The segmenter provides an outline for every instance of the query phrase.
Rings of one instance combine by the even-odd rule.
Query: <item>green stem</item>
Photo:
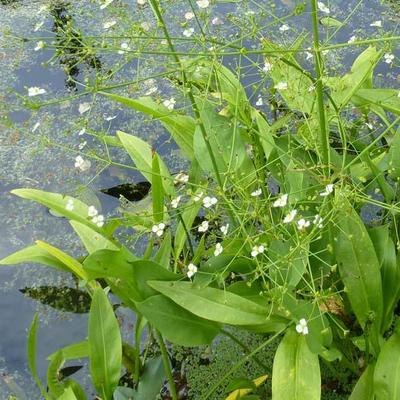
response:
[[[177,394],[174,380],[167,350],[165,346],[164,340],[160,332],[157,329],[156,333],[161,353],[162,357],[165,374],[166,374],[169,385],[169,390],[173,400],[177,400]]]
[[[134,358],[135,356],[134,363],[134,381],[136,385],[139,383],[140,369],[140,336],[142,317],[140,314],[137,314],[135,328],[135,351]]]
[[[320,125],[319,129],[320,133],[320,141],[322,152],[322,162],[324,166],[325,175],[329,175],[329,166],[330,162],[329,157],[329,132],[327,128],[324,103],[323,86],[322,80],[323,70],[320,47],[318,25],[317,4],[317,0],[311,0],[311,12],[313,28],[313,34],[316,76],[316,89],[318,108],[318,114]]]

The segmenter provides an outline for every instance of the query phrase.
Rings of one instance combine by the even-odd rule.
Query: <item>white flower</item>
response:
[[[392,63],[395,57],[393,54],[389,53],[385,53],[384,55],[385,63],[390,64]]]
[[[34,28],[34,32],[36,32],[44,25],[44,21],[40,21],[42,22],[37,23]]]
[[[78,105],[80,106],[79,107],[78,110],[80,114],[82,114],[90,110],[91,106],[91,104],[89,103],[82,103]]]
[[[221,243],[217,243],[215,247],[214,254],[215,257],[219,256],[223,251],[223,245],[222,247]]]
[[[270,70],[271,72],[272,67],[272,64],[270,62],[266,61],[264,63],[263,69],[262,67],[263,72],[268,73]]]
[[[104,9],[110,5],[114,0],[105,0],[103,4],[101,4],[100,9]]]
[[[214,17],[211,22],[213,26],[214,25],[222,25],[225,23],[218,17]]]
[[[193,277],[197,271],[197,266],[192,263],[191,262],[188,266],[188,268],[187,275],[189,279]]]
[[[130,50],[130,48],[128,44],[129,43],[123,42],[122,42],[120,46],[120,50],[118,50],[118,54],[124,54],[125,52]]]
[[[313,58],[313,54],[311,52],[307,51],[305,52],[306,58],[306,60],[309,60]]]
[[[299,334],[306,335],[309,333],[308,329],[307,322],[303,317],[296,326],[296,330]]]
[[[106,121],[108,122],[113,120],[116,119],[117,116],[115,115],[113,116],[106,116],[104,117],[105,121]]]
[[[315,225],[319,228],[322,228],[323,226],[322,221],[323,223],[323,221],[322,217],[318,214],[316,214],[314,218],[313,223]]]
[[[287,203],[288,198],[288,194],[283,194],[278,199],[274,201],[273,206],[274,207],[285,207]]]
[[[199,227],[198,228],[198,232],[199,232],[203,233],[207,231],[209,227],[209,222],[207,221],[203,221]]]
[[[87,128],[82,128],[78,133],[79,136],[83,135],[84,133],[85,135],[86,129]]]
[[[380,20],[378,20],[373,22],[369,25],[372,27],[382,27],[382,21]]]
[[[223,225],[220,227],[220,231],[224,234],[222,235],[227,235],[229,228],[229,223],[225,224],[227,225]]]
[[[90,217],[94,217],[98,215],[98,211],[95,206],[92,205],[88,207],[88,216]]]
[[[284,32],[289,30],[290,28],[288,25],[284,24],[279,27],[279,31]]]
[[[254,246],[252,249],[251,254],[252,257],[257,257],[257,255],[263,253],[265,251],[265,247],[262,245],[258,246]]]
[[[297,226],[299,230],[302,230],[310,226],[310,221],[306,221],[304,218],[302,218],[297,222]]]
[[[150,95],[151,95],[157,92],[158,90],[157,86],[152,86],[154,87],[150,87],[145,93],[145,95],[149,96]]]
[[[197,202],[202,198],[203,194],[203,191],[202,191],[198,193],[193,197],[193,201],[195,202]]]
[[[75,159],[75,163],[74,165],[75,167],[83,172],[87,170],[91,167],[91,162],[88,160],[84,160],[79,154]]]
[[[163,105],[169,109],[169,110],[173,110],[175,106],[176,102],[175,98],[171,97],[173,98],[168,99],[163,101]]]
[[[140,24],[140,25],[143,30],[147,32],[148,31],[151,29],[151,24],[147,21],[145,21]]]
[[[324,3],[320,2],[318,2],[317,5],[318,5],[318,9],[322,12],[327,13],[325,14],[330,14],[330,10]]]
[[[353,37],[352,35],[348,41],[349,44],[354,42],[358,39],[357,38],[354,34]]]
[[[308,91],[309,92],[311,92],[315,90],[316,89],[314,85],[313,84],[309,86]]]
[[[43,41],[38,41],[35,48],[34,47],[34,51],[38,51],[44,48],[45,46],[45,42]]]
[[[205,208],[209,208],[216,204],[218,202],[217,198],[213,197],[206,196],[203,200],[203,205]]]
[[[92,222],[98,226],[98,227],[102,227],[104,224],[104,216],[102,215],[97,215],[92,218]]]
[[[209,4],[209,0],[200,0],[196,1],[196,3],[199,8],[203,8],[204,9],[208,7],[210,3]]]
[[[177,208],[181,199],[181,196],[179,196],[177,197],[171,201],[171,207],[175,209]]]
[[[67,203],[65,207],[67,211],[72,211],[74,208],[74,203],[73,199],[68,199]]]
[[[116,23],[116,21],[114,20],[110,21],[106,21],[103,25],[103,28],[107,30],[108,29],[115,25]]]
[[[262,190],[263,189],[259,188],[258,189],[252,192],[251,195],[253,197],[257,197],[261,195],[262,194]]]
[[[195,16],[193,12],[186,12],[184,16],[186,20],[190,20],[194,18]]]
[[[194,32],[194,28],[187,28],[189,29],[185,29],[183,32],[183,35],[186,37],[190,37],[192,36]]]
[[[288,86],[287,82],[279,82],[273,87],[277,90],[287,90]]]
[[[258,106],[262,106],[263,105],[263,101],[262,97],[258,97],[258,98],[255,104]]]
[[[32,129],[32,132],[34,132],[39,128],[40,124],[40,122],[39,122],[35,123],[35,124]]]
[[[145,5],[147,0],[137,0],[137,3],[140,5]]]
[[[292,222],[297,214],[297,209],[296,211],[295,209],[291,211],[284,217],[283,222],[284,223],[286,224]]]
[[[181,172],[176,175],[174,180],[174,184],[182,183],[183,184],[187,183],[189,180],[189,175],[186,174],[182,172]]]
[[[323,197],[327,196],[333,192],[334,185],[332,184],[328,184],[327,186],[326,184],[325,191],[321,192],[319,195]]]
[[[78,145],[78,149],[81,150],[87,145],[87,141],[85,140]]]
[[[163,235],[165,227],[165,225],[164,223],[160,223],[152,226],[152,232],[156,234],[157,236],[161,237]]]
[[[47,93],[46,92],[46,90],[42,88],[38,87],[32,87],[28,88],[28,96],[31,97],[39,95]]]

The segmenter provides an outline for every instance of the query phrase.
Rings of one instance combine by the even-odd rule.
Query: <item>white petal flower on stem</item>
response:
[[[34,32],[36,32],[44,25],[44,21],[40,21],[40,22],[36,24],[34,28]]]
[[[258,197],[262,194],[262,190],[263,189],[259,188],[258,189],[252,192],[251,195],[253,197]]]
[[[313,221],[313,224],[317,226],[318,228],[322,228],[323,226],[322,221],[323,223],[323,218],[318,214],[316,214]]]
[[[225,224],[227,225],[223,225],[220,227],[220,231],[221,231],[223,235],[227,235],[229,228],[229,223]]]
[[[222,20],[218,17],[214,17],[211,21],[212,25],[222,25],[224,24],[223,20]]]
[[[192,263],[190,263],[187,268],[188,268],[187,275],[189,279],[193,277],[197,272],[197,266]]]
[[[282,194],[278,199],[274,201],[273,206],[273,207],[277,208],[278,207],[285,207],[287,203],[288,198],[288,194]]]
[[[78,110],[80,114],[82,114],[90,110],[91,106],[91,104],[86,102],[87,103],[83,103],[79,104]]]
[[[283,222],[284,223],[286,224],[292,222],[296,216],[297,214],[297,209],[296,211],[295,209],[291,211],[284,217]]]
[[[127,42],[122,42],[120,46],[120,50],[118,50],[118,54],[123,54],[130,50],[130,48]]]
[[[98,215],[98,211],[95,206],[91,205],[90,207],[89,205],[88,212],[88,216],[90,217],[94,217]]]
[[[303,218],[301,218],[301,219],[297,221],[297,226],[299,230],[302,230],[310,226],[310,221],[308,221]]]
[[[102,227],[104,224],[104,216],[102,215],[97,215],[92,218],[92,222],[98,226],[98,227]]]
[[[152,232],[156,234],[159,238],[160,237],[163,235],[165,227],[165,225],[164,223],[160,223],[152,226]]]
[[[306,60],[309,60],[313,58],[313,54],[311,52],[307,51],[305,52]]]
[[[193,200],[195,202],[196,202],[200,201],[203,196],[204,192],[203,194],[203,191],[200,191],[200,192],[194,195]]]
[[[100,5],[100,9],[104,9],[110,5],[114,0],[106,0],[103,2],[104,3]]]
[[[329,14],[330,14],[330,10],[324,3],[320,2],[318,2],[317,5],[319,10],[324,13]]]
[[[197,6],[200,8],[204,9],[208,7],[210,3],[209,4],[209,0],[199,0],[197,1],[196,2]]]
[[[287,90],[288,88],[288,86],[287,82],[279,82],[273,87],[277,90]]]
[[[117,22],[114,20],[110,21],[106,21],[103,25],[103,28],[106,30],[110,29],[113,25],[114,26]]]
[[[258,245],[260,246],[253,246],[251,253],[252,258],[253,257],[257,257],[257,256],[265,251],[265,247],[262,245]]]
[[[184,184],[188,182],[189,180],[189,175],[186,174],[182,172],[181,172],[177,174],[174,179],[174,184],[178,184],[179,183]]]
[[[279,27],[279,31],[284,32],[288,31],[289,29],[290,31],[290,27],[288,25],[284,24]]]
[[[44,48],[46,44],[45,43],[44,41],[38,41],[36,44],[35,49],[34,47],[34,51],[38,51]]]
[[[149,96],[150,95],[151,95],[157,92],[158,90],[157,86],[152,86],[154,87],[150,87],[145,93],[145,95]]]
[[[74,208],[74,203],[73,199],[68,199],[67,203],[65,207],[67,211],[72,211]]]
[[[186,20],[192,20],[195,16],[196,15],[192,12],[186,12],[184,16]]]
[[[217,198],[213,197],[206,196],[203,200],[203,205],[205,208],[209,208],[216,204],[218,202]]]
[[[137,4],[141,5],[145,5],[147,1],[148,0],[137,0]]]
[[[203,221],[199,227],[198,228],[198,232],[199,232],[203,233],[207,231],[209,227],[209,222],[207,221]]]
[[[263,104],[263,100],[261,96],[259,97],[258,98],[255,104],[257,105],[255,106],[262,106]]]
[[[46,93],[46,90],[42,88],[38,87],[31,87],[29,88],[28,89],[28,96],[31,97],[44,94]]]
[[[262,67],[263,72],[268,73],[270,70],[271,72],[272,67],[272,64],[270,62],[266,61],[264,63],[263,69]]]
[[[40,126],[40,122],[36,122],[32,129],[32,133],[36,131],[39,127]]]
[[[390,64],[392,63],[395,57],[393,54],[389,53],[385,53],[384,55],[384,59],[385,63]]]
[[[352,35],[348,41],[349,44],[354,43],[357,39],[357,38],[354,34],[353,37]]]
[[[171,203],[171,207],[175,209],[177,208],[181,199],[181,196],[178,196],[172,200]]]
[[[81,136],[85,134],[86,130],[86,128],[82,128],[78,133],[79,136]]]
[[[75,165],[74,163],[75,168],[76,168],[84,172],[90,168],[91,166],[91,162],[88,160],[84,160],[79,154],[75,159]]]
[[[215,257],[219,256],[223,251],[223,245],[222,247],[221,243],[217,243],[215,247],[214,254]]]
[[[369,25],[372,27],[382,27],[382,21],[380,20],[378,20],[373,22]]]
[[[187,28],[189,29],[185,29],[183,32],[183,35],[186,37],[190,37],[192,36],[194,32],[194,28]]]
[[[307,327],[307,322],[303,317],[296,326],[296,330],[299,334],[306,335],[309,333],[308,326]]]
[[[87,141],[85,140],[78,145],[78,149],[81,150],[87,145]]]
[[[323,197],[327,196],[332,193],[334,189],[334,185],[332,184],[328,184],[327,186],[326,184],[325,191],[324,191],[319,194],[322,198]]]
[[[173,98],[168,99],[163,101],[163,105],[169,109],[169,110],[173,110],[175,106],[176,102],[175,98],[171,97]]]

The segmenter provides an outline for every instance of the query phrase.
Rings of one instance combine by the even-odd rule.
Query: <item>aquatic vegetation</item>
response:
[[[75,168],[83,173],[92,169],[90,159],[139,171],[148,182],[142,198],[121,208],[122,218],[106,218],[95,204],[73,196],[34,189],[13,189],[13,195],[34,201],[65,217],[84,245],[87,255],[78,259],[42,240],[1,260],[1,264],[36,262],[72,275],[91,300],[87,340],[69,345],[50,355],[46,386],[39,378],[35,362],[38,320],[36,315],[28,333],[28,356],[31,373],[45,399],[86,399],[86,395],[78,382],[60,375],[66,361],[88,358],[91,378],[98,397],[104,400],[123,398],[155,398],[166,379],[171,399],[179,399],[166,341],[187,348],[211,343],[230,326],[258,335],[262,340],[200,395],[205,400],[225,386],[227,398],[260,398],[267,372],[237,380],[230,380],[235,371],[250,359],[264,368],[262,354],[268,346],[279,341],[274,355],[271,384],[273,399],[318,399],[323,397],[320,364],[338,363],[357,379],[350,398],[395,398],[398,389],[399,327],[393,325],[400,296],[398,253],[399,139],[400,101],[399,90],[375,86],[374,71],[379,64],[398,65],[390,44],[399,40],[398,36],[384,36],[371,40],[351,39],[333,46],[320,40],[319,16],[331,14],[331,6],[313,0],[309,2],[312,27],[312,48],[303,34],[283,47],[263,35],[255,49],[243,47],[243,39],[222,44],[215,41],[207,50],[191,53],[176,48],[177,39],[171,35],[158,0],[137,3],[153,13],[166,50],[153,52],[166,57],[166,73],[174,94],[159,96],[157,82],[148,82],[145,95],[120,94],[118,84],[101,82],[74,82],[83,88],[76,112],[89,119],[93,104],[80,99],[89,94],[116,102],[160,122],[186,158],[187,170],[172,174],[163,156],[140,137],[118,130],[115,135],[91,135],[105,145],[108,159],[96,154],[76,155]],[[239,57],[240,63],[256,54],[262,58],[254,67],[261,76],[262,96],[254,103],[253,93],[244,86],[236,69],[228,67],[223,57]],[[331,49],[350,46],[362,47],[347,74],[327,75],[324,65]],[[123,342],[113,299],[130,309],[136,318],[134,345]],[[121,227],[134,229],[134,236],[147,244],[143,253],[122,243],[117,236]],[[199,1],[184,15],[186,21],[203,18],[213,5],[211,1]],[[124,41],[113,50],[120,56],[153,50],[137,49],[132,41]],[[370,204],[379,207],[381,214],[376,222],[363,219],[363,209]],[[109,149],[125,150],[135,165],[124,165],[110,155]],[[292,27],[280,20],[274,27],[283,35],[289,35]],[[28,98],[47,93],[44,88],[30,87]],[[27,100],[26,105],[38,110],[46,106],[46,102]],[[148,347],[156,341],[159,352],[156,357],[148,357]],[[111,17],[102,24],[107,32],[118,25]],[[181,35],[190,41],[197,33],[189,27]],[[325,19],[325,25],[340,30],[341,23]],[[141,351],[141,335],[147,335],[145,352]],[[102,2],[100,9],[111,9],[113,1]],[[309,59],[314,60],[313,70],[303,65]],[[305,4],[296,8],[297,14],[303,12]],[[211,25],[224,25],[212,18]],[[76,30],[69,32],[76,41]]]

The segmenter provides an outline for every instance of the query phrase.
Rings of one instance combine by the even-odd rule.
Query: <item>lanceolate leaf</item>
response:
[[[382,317],[383,305],[383,300],[381,279],[378,259],[372,242],[362,221],[347,199],[342,195],[336,204],[338,212],[335,223],[337,227],[335,235],[335,249],[336,259],[341,277],[345,286],[346,293],[350,301],[353,310],[361,326],[369,331],[375,350],[379,351],[378,339]]]
[[[122,362],[122,344],[118,321],[115,316],[113,309],[103,289],[99,288],[94,291],[89,318],[89,327],[88,331],[90,368],[93,384],[99,396],[105,400],[111,400],[114,390],[119,382]]]
[[[374,372],[374,364],[370,364],[367,368],[363,373],[357,382],[348,400],[374,400],[374,384],[373,380]]]
[[[197,288],[190,282],[173,282],[149,281],[148,284],[153,288],[168,297],[182,307],[199,317],[222,323],[234,325],[260,325],[268,321],[269,309],[230,292],[209,287],[203,288]]]
[[[320,400],[321,392],[321,383],[320,370],[318,356],[310,351],[306,343],[305,337],[297,333],[292,327],[286,334],[279,346],[275,355],[273,366],[272,385],[272,400]]]
[[[150,297],[141,303],[137,303],[137,307],[140,313],[144,315],[151,324],[160,331],[165,338],[175,344],[183,346],[197,346],[211,343],[220,330],[218,324],[198,317],[190,312],[181,307],[165,296],[159,295]]]
[[[163,215],[164,209],[164,195],[162,179],[160,167],[160,163],[159,156],[155,153],[152,159],[152,189],[153,211],[153,215],[155,224],[162,222],[164,219]]]

